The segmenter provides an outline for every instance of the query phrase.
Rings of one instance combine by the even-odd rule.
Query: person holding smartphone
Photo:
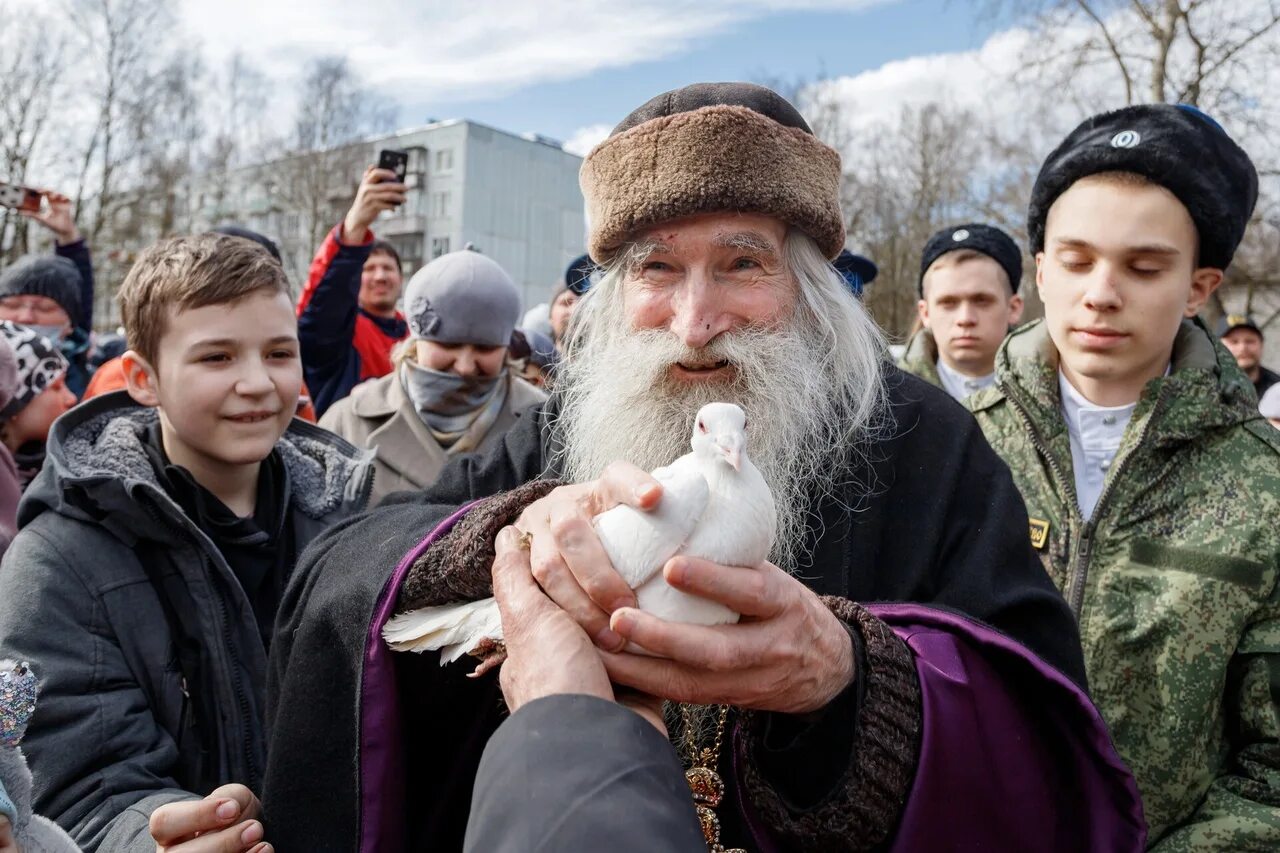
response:
[[[69,197],[53,190],[39,189],[45,203],[35,210],[18,208],[20,215],[36,222],[51,232],[55,239],[55,256],[27,255],[8,267],[0,276],[0,319],[30,327],[56,343],[69,364],[66,384],[78,398],[82,396],[93,372],[89,362],[94,302],[94,281],[90,251],[76,225],[74,205]]]
[[[380,213],[405,202],[405,186],[391,169],[369,166],[365,171],[353,203],[342,222],[329,232],[312,262],[309,277],[297,306],[304,375],[319,416],[362,381],[386,376],[392,370],[391,349],[410,332],[405,318],[397,307],[403,284],[400,256],[389,242],[377,240],[370,226]]]

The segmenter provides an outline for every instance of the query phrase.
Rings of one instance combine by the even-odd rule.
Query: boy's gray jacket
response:
[[[25,493],[19,515],[21,529],[0,565],[0,655],[30,662],[40,675],[40,701],[23,743],[35,778],[35,810],[60,823],[86,851],[155,851],[148,829],[149,814],[161,804],[209,793],[185,789],[184,771],[197,760],[211,762],[219,779],[259,788],[265,761],[263,721],[267,658],[249,600],[215,546],[160,487],[136,429],[155,420],[157,411],[136,405],[124,391],[91,400],[58,419],[51,434],[44,468]],[[277,445],[287,472],[287,497],[297,554],[326,527],[364,508],[373,485],[372,455],[311,424],[295,420]],[[185,728],[186,688],[164,608],[153,582],[167,579],[182,584],[194,605],[213,703],[220,713],[215,755],[198,756],[200,739]]]

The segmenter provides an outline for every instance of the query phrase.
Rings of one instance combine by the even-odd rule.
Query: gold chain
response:
[[[686,778],[691,790],[701,830],[707,843],[709,853],[747,853],[740,848],[725,848],[720,842],[721,827],[719,819],[714,810],[722,802],[725,791],[724,783],[717,770],[730,708],[726,705],[720,706],[715,738],[712,746],[699,749],[696,743],[689,705],[681,705],[681,711],[690,763]]]

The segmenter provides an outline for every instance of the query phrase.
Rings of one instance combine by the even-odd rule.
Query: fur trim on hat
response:
[[[747,107],[718,105],[654,118],[608,138],[593,149],[584,162],[579,176],[590,224],[589,253],[597,263],[606,264],[636,231],[667,221],[698,214],[721,212],[759,213],[781,219],[812,237],[829,259],[837,257],[844,246],[845,228],[839,204],[840,154],[803,130],[782,124]]]

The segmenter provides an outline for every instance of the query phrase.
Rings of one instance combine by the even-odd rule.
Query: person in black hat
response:
[[[1262,421],[1254,388],[1197,314],[1222,282],[1257,200],[1257,173],[1248,156],[1215,121],[1193,107],[1160,104],[1130,107],[1092,117],[1075,129],[1046,159],[1033,188],[1027,223],[1045,317],[1011,333],[997,354],[995,385],[967,400],[990,443],[1009,465],[1028,510],[1031,538],[1049,575],[1067,597],[1080,626],[1091,692],[1142,795],[1150,842],[1158,850],[1280,850],[1280,624],[1276,580],[1280,570],[1280,435]]]
[[[1269,388],[1280,382],[1280,375],[1262,365],[1264,338],[1262,330],[1253,318],[1245,315],[1227,314],[1219,324],[1218,336],[1223,344],[1235,358],[1239,367],[1251,381],[1260,400]]]
[[[899,366],[945,390],[958,401],[994,383],[995,353],[1010,328],[1020,320],[1024,302],[1018,293],[1022,269],[1022,253],[1008,234],[991,225],[970,223],[944,228],[931,237],[922,252],[918,309],[921,330],[911,337]]]

